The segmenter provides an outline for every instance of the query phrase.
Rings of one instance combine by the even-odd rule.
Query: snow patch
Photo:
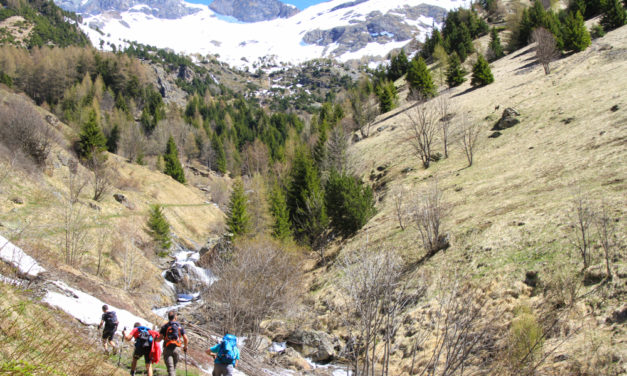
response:
[[[20,248],[16,246],[0,235],[0,259],[14,266],[24,275],[31,277],[35,277],[46,271],[45,269],[38,264],[36,260],[29,256]]]

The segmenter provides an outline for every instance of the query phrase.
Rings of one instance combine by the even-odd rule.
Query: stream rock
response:
[[[179,283],[183,280],[185,273],[182,269],[182,268],[175,266],[173,266],[165,272],[164,278],[168,281],[172,283]]]
[[[288,336],[287,341],[287,345],[293,348],[303,355],[304,357],[309,358],[314,362],[331,362],[337,355],[336,347],[339,348],[339,343],[338,339],[322,331],[306,330],[297,329]]]

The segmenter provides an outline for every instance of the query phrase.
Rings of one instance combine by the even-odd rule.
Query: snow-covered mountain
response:
[[[261,59],[267,61],[296,63],[316,58],[329,57],[344,61],[351,59],[360,59],[365,56],[385,56],[392,49],[403,47],[414,38],[423,40],[433,26],[440,23],[448,10],[465,5],[462,0],[332,0],[310,7],[287,18],[278,18],[264,22],[244,23],[234,18],[217,13],[205,5],[185,3],[181,0],[57,0],[60,5],[68,8],[67,4],[72,3],[79,11],[96,2],[105,5],[99,13],[93,10],[83,14],[84,20],[82,27],[97,47],[102,39],[106,45],[123,46],[125,41],[134,41],[189,54],[219,55],[219,59],[235,66],[250,66]],[[177,12],[177,17],[163,16],[170,8]]]

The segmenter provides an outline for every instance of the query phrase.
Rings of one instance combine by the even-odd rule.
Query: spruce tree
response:
[[[397,97],[397,93],[396,88],[393,82],[389,81],[384,81],[377,87],[376,91],[380,104],[380,112],[383,113],[390,111],[396,107]]]
[[[424,60],[421,56],[416,59],[413,59],[410,64],[407,75],[407,80],[410,86],[412,94],[418,94],[427,99],[436,95],[436,89],[430,73]]]
[[[328,139],[327,135],[327,131],[328,125],[325,119],[319,127],[319,136],[317,141],[314,147],[313,153],[314,159],[320,170],[323,167],[326,160],[327,150],[326,143]]]
[[[176,180],[181,183],[185,183],[185,177],[183,169],[181,164],[178,158],[178,151],[172,135],[168,140],[165,153],[163,157],[165,166],[164,169],[164,173],[170,176]]]
[[[606,32],[621,27],[627,23],[627,14],[625,9],[623,5],[620,0],[606,0],[603,7],[603,15],[600,23],[603,27]]]
[[[79,156],[88,161],[94,154],[98,154],[107,149],[106,148],[107,140],[98,123],[96,112],[92,109],[88,116],[87,122],[82,126],[77,147]]]
[[[270,212],[274,220],[272,226],[272,236],[283,241],[289,239],[292,235],[292,231],[289,219],[289,211],[287,205],[286,198],[279,184],[275,182],[273,187],[270,192],[269,202],[270,204]]]
[[[148,229],[147,231],[153,239],[162,250],[166,250],[170,248],[171,244],[170,233],[170,226],[164,214],[160,205],[151,205],[150,209],[149,218],[147,224]]]
[[[490,51],[492,60],[496,60],[499,59],[504,56],[504,53],[497,30],[493,27],[490,34],[491,38],[489,46]]]
[[[227,170],[226,164],[227,164],[226,158],[226,154],[221,140],[219,136],[214,132],[211,139],[211,146],[215,154],[215,169],[220,172],[224,174]]]
[[[573,50],[578,52],[583,51],[591,44],[591,38],[589,32],[585,26],[583,16],[578,10],[575,14],[569,13],[563,25],[564,27],[564,46],[566,50]]]
[[[246,234],[249,230],[249,217],[247,211],[247,200],[242,181],[238,179],[235,181],[228,206],[228,217],[226,223],[229,231],[236,237]]]
[[[389,80],[395,81],[401,77],[406,74],[409,65],[409,61],[403,49],[396,55],[391,57],[390,62],[390,66],[387,75]]]
[[[446,74],[446,80],[449,88],[455,87],[460,85],[466,81],[465,74],[466,76],[467,72],[462,66],[459,58],[454,51],[449,62],[449,67]]]
[[[353,234],[366,224],[369,219],[376,213],[374,196],[371,188],[363,184],[359,178],[332,171],[325,187],[325,198],[329,216],[331,219],[331,226],[341,234],[345,236],[349,236]]]
[[[477,62],[474,64],[473,69],[471,84],[474,87],[478,87],[487,85],[493,82],[494,78],[488,63],[482,55],[479,55]]]

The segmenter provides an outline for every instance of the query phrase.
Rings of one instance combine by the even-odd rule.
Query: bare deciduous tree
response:
[[[442,230],[442,222],[449,212],[449,208],[445,204],[442,199],[442,192],[439,187],[436,179],[430,185],[428,189],[423,192],[416,194],[413,201],[412,216],[417,227],[424,248],[428,256],[434,255],[437,251],[448,248],[449,244],[448,234],[444,234]]]
[[[611,264],[617,247],[616,231],[616,227],[614,219],[611,214],[609,206],[607,203],[602,203],[594,221],[597,232],[598,241],[603,251],[604,260],[605,259],[607,278],[611,280],[613,276],[611,268]]]
[[[78,199],[80,192],[87,182],[79,176],[77,162],[70,163],[70,173],[68,179],[68,194],[64,204],[63,219],[64,239],[62,248],[64,255],[65,263],[71,266],[75,266],[79,265],[82,257],[87,250],[87,237],[89,232],[87,215],[84,211],[84,206],[80,203]]]
[[[244,147],[242,155],[242,173],[250,177],[254,176],[256,174],[260,174],[265,175],[269,167],[269,159],[270,159],[267,146],[259,139],[255,139],[254,143],[247,143]]]
[[[363,90],[357,89],[349,92],[349,97],[353,118],[363,138],[369,137],[371,127],[379,112],[379,109],[373,95],[365,93]]]
[[[446,94],[442,94],[437,97],[435,101],[437,108],[439,119],[439,124],[441,129],[442,135],[442,141],[444,150],[444,154],[445,158],[448,158],[448,145],[449,137],[451,130],[451,122],[453,115],[451,112],[450,97]]]
[[[582,192],[578,192],[572,202],[569,214],[570,219],[571,237],[573,243],[582,258],[583,266],[583,270],[587,269],[590,264],[591,259],[592,239],[591,229],[594,219],[594,211],[588,198]]]
[[[13,153],[20,151],[29,156],[39,165],[45,164],[51,149],[54,132],[51,126],[45,123],[41,116],[35,109],[33,105],[27,103],[25,99],[17,98],[10,98],[4,103],[0,105],[0,139]]]
[[[298,259],[281,245],[265,238],[244,241],[235,247],[232,254],[228,253],[216,257],[212,268],[217,278],[215,283],[205,291],[205,299],[212,303],[206,306],[210,314],[215,319],[219,331],[244,335],[250,338],[246,346],[255,348],[262,320],[287,311],[295,305],[301,292],[301,273]]]
[[[400,185],[395,187],[392,191],[392,198],[394,205],[396,216],[402,231],[406,230],[405,229],[405,218],[407,214],[406,201],[409,199],[407,189],[403,186]]]
[[[468,120],[466,116],[462,116],[461,124],[459,131],[459,142],[462,149],[463,150],[468,162],[468,167],[472,166],[474,159],[474,155],[478,141],[480,132],[480,128],[478,124],[469,119]]]
[[[111,175],[106,164],[106,155],[103,153],[92,153],[92,157],[89,161],[88,166],[93,171],[92,185],[94,192],[92,198],[96,201],[101,201],[104,196],[109,190],[111,187]]]
[[[419,157],[424,167],[428,168],[430,164],[432,155],[432,146],[437,130],[437,125],[436,114],[432,106],[431,102],[426,102],[415,107],[407,113],[410,120],[404,130],[405,136],[405,141],[409,143],[417,156]]]
[[[536,48],[536,57],[543,67],[546,75],[550,74],[550,64],[558,55],[558,51],[556,41],[554,35],[546,29],[542,27],[533,29],[531,37],[533,42],[537,43]]]

